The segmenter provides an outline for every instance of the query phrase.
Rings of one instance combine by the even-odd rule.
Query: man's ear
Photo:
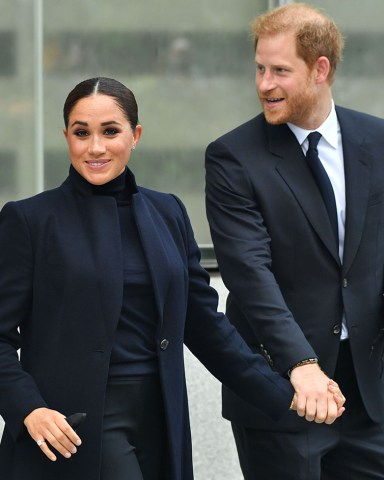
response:
[[[329,74],[330,70],[330,63],[327,57],[323,56],[320,56],[317,60],[314,67],[316,72],[316,82],[320,84],[326,82],[328,79]]]

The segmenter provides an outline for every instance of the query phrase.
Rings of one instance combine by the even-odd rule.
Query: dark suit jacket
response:
[[[76,176],[70,176],[61,187],[22,201],[8,203],[0,214],[0,410],[6,424],[0,450],[0,470],[2,480],[37,480],[45,479],[98,480],[103,408],[111,348],[122,304],[123,284],[121,236],[115,199],[107,196],[93,196],[88,185],[76,183]],[[152,277],[159,315],[157,337],[159,371],[165,405],[171,461],[169,480],[189,480],[193,478],[188,410],[183,359],[183,341],[214,375],[270,415],[278,417],[287,410],[293,394],[290,384],[271,370],[264,358],[253,355],[224,315],[217,313],[217,294],[208,285],[208,275],[199,265],[200,256],[185,209],[178,199],[173,196],[136,187],[133,176],[128,172],[129,187],[133,192],[134,215]],[[70,461],[59,458],[55,464],[46,459],[24,429],[22,420],[34,409],[43,406],[56,409],[66,415],[79,411],[89,413],[79,433],[84,443]],[[21,347],[21,364],[16,352]]]
[[[206,204],[209,223],[221,274],[230,292],[227,305],[227,315],[255,351],[262,351],[280,373],[286,373],[288,369],[302,359],[318,356],[322,368],[332,377],[338,354],[343,308],[345,313],[358,382],[365,405],[372,419],[378,421],[384,418],[383,380],[379,378],[379,364],[377,351],[370,355],[373,342],[383,324],[382,308],[384,246],[384,120],[338,107],[337,114],[342,133],[346,184],[346,225],[343,263],[339,259],[328,216],[319,191],[307,165],[301,147],[287,125],[269,126],[262,114],[223,136],[208,146],[206,154]],[[250,408],[224,388],[223,407],[225,417],[243,424],[272,429],[299,428],[303,420],[288,415],[276,424]]]

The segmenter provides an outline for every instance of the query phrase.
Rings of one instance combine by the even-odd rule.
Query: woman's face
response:
[[[64,131],[68,146],[71,164],[79,174],[83,176],[88,182],[94,185],[102,185],[114,179],[122,173],[129,160],[132,148],[136,146],[141,135],[142,127],[137,125],[134,133],[130,124],[113,97],[101,94],[95,94],[78,101],[70,112],[68,126]]]

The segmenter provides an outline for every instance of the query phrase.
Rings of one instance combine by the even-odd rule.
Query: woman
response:
[[[2,480],[43,480],[47,479],[94,480],[188,480],[193,479],[190,432],[183,357],[183,342],[218,379],[273,418],[278,418],[288,410],[294,393],[290,383],[271,370],[263,357],[251,353],[225,316],[217,312],[217,295],[208,283],[208,275],[199,264],[199,253],[185,209],[176,197],[138,187],[127,163],[141,136],[136,101],[131,91],[114,79],[96,78],[83,81],[70,92],[64,106],[65,135],[71,163],[69,176],[60,187],[21,201],[11,202],[4,206],[0,219],[0,412],[6,423],[0,450],[0,471]],[[64,418],[75,412],[87,412],[87,417],[76,434]]]

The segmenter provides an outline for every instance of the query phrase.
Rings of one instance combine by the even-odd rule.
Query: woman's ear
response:
[[[135,145],[136,146],[139,141],[140,138],[142,133],[142,126],[139,124],[137,124],[133,133],[134,146]]]

